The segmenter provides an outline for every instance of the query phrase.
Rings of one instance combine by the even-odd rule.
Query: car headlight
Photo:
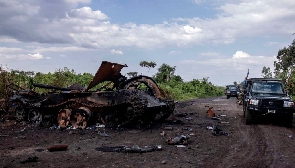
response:
[[[230,91],[227,91],[227,93],[230,93]]]
[[[254,99],[256,100],[252,99],[250,99],[249,104],[252,105],[258,105],[259,101],[259,100]]]
[[[294,106],[294,102],[290,101],[284,101],[284,103],[283,107],[293,107]]]

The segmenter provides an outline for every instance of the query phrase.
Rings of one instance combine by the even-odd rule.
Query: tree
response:
[[[138,74],[138,72],[129,72],[126,74],[130,77],[136,77]]]
[[[278,77],[286,79],[286,74],[288,73],[289,69],[293,69],[295,66],[295,38],[292,43],[287,47],[282,48],[284,49],[279,50],[276,59],[277,57],[277,61],[274,62],[275,72],[276,77]]]
[[[151,62],[145,61],[141,61],[140,64],[141,67],[147,67],[150,71],[150,68],[154,68],[156,65],[156,63],[152,61]]]
[[[291,95],[295,95],[295,84],[294,86],[295,80],[295,76],[293,72],[294,72],[295,64],[295,39],[293,39],[292,44],[287,47],[282,48],[284,49],[279,50],[276,59],[277,57],[277,61],[274,62],[274,64],[275,70],[274,68],[275,77],[280,78],[284,81],[286,81],[286,83],[285,84],[287,89]]]
[[[176,66],[172,67],[164,63],[165,64],[163,64],[158,68],[158,72],[156,73],[154,77],[156,82],[165,82],[163,83],[170,81],[171,79],[174,75],[176,68]]]
[[[272,73],[269,67],[266,68],[265,65],[262,70],[262,77],[265,78],[272,78]]]

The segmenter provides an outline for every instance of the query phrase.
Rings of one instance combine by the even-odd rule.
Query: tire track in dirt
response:
[[[245,125],[245,121],[243,117],[242,107],[232,105],[233,102],[229,102],[231,103],[228,113],[235,115],[241,119],[236,121],[236,123],[231,123],[231,127],[235,127],[235,132],[231,135],[238,139],[236,143],[230,145],[229,153],[224,156],[217,167],[275,167],[295,167],[294,154],[294,149],[295,147],[293,138],[295,130],[294,128],[286,128],[282,126],[278,125],[266,124],[260,123],[257,125]]]
[[[243,118],[242,108],[235,103],[236,100],[231,99],[228,103],[227,112],[228,116],[235,117],[239,119],[231,121],[231,126],[235,131],[231,134],[232,138],[236,140],[236,142],[233,141],[228,145],[229,151],[224,157],[219,159],[219,164],[213,164],[220,168],[229,167],[265,167],[265,165],[270,165],[269,161],[272,155],[272,154],[267,151],[267,146],[266,139],[264,133],[258,125],[245,125]]]

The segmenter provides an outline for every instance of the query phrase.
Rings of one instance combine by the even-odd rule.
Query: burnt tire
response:
[[[28,113],[28,120],[32,126],[33,126],[37,127],[42,125],[43,116],[41,112],[37,109],[33,109],[35,108],[31,109],[30,109]]]

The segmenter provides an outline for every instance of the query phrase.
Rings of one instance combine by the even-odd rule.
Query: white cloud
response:
[[[64,0],[65,2],[70,3],[78,4],[79,3],[86,4],[91,2],[91,0]]]
[[[167,54],[172,55],[182,53],[179,51],[171,51]]]
[[[234,59],[245,58],[250,57],[250,55],[242,51],[237,51],[233,56]]]
[[[39,59],[43,59],[43,55],[39,54],[41,53],[37,53],[35,54],[28,54],[28,58],[31,59],[37,59],[35,60]],[[26,57],[25,56],[25,58],[26,58]]]
[[[286,0],[278,1],[256,1],[252,0],[225,4],[219,7],[220,12],[216,18],[209,19],[193,18],[179,18],[175,19],[171,22],[165,21],[161,24],[143,24],[129,23],[118,25],[107,20],[110,18],[99,10],[93,10],[89,7],[76,8],[68,4],[85,3],[90,3],[90,0],[76,0],[72,2],[67,0],[65,4],[60,1],[55,4],[50,2],[36,1],[29,2],[25,1],[5,1],[3,7],[0,7],[0,13],[1,17],[0,22],[1,27],[0,33],[18,41],[43,43],[52,44],[68,44],[78,46],[85,48],[103,48],[123,46],[134,46],[142,48],[150,48],[170,46],[183,46],[207,43],[217,43],[229,44],[234,42],[238,37],[245,36],[254,36],[259,33],[268,35],[279,32],[287,34],[291,34],[294,30],[295,19],[289,19],[295,17],[295,2]],[[53,7],[59,9],[56,13],[49,12],[47,2]],[[194,1],[198,3],[202,1]]]
[[[198,54],[201,56],[210,57],[222,57],[220,53],[214,52],[206,52]]]
[[[111,54],[116,55],[123,55],[123,52],[119,50],[112,49],[110,52]]]
[[[100,11],[99,10],[93,11],[92,10],[90,7],[81,7],[83,8],[76,9],[72,9],[70,13],[69,12],[70,16],[72,16],[77,17],[81,19],[93,19],[102,20],[106,20],[108,19],[107,15],[106,15]]]
[[[250,69],[250,73],[249,77],[261,77],[262,73],[261,73],[263,66],[269,67],[273,70],[272,66],[277,57],[273,56],[252,56],[242,51],[237,51],[232,57],[224,58],[213,58],[208,57],[208,59],[202,60],[182,60],[179,65],[177,69],[178,71],[182,71],[181,73],[183,78],[187,80],[198,79],[205,77],[210,77],[210,81],[214,81],[212,82],[225,85],[227,81],[234,82],[229,80],[234,80],[238,82],[243,80],[246,73],[247,69]]]
[[[187,25],[183,26],[183,28],[184,29],[186,33],[191,34],[193,34],[201,32],[201,29],[196,27],[188,26],[190,25]]]

